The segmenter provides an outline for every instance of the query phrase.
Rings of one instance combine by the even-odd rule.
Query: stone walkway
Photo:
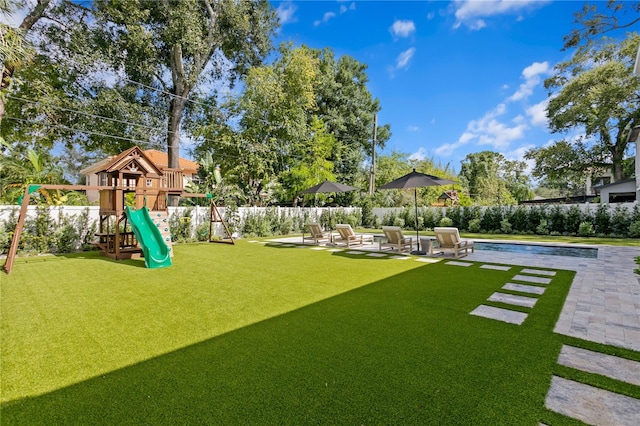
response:
[[[640,249],[632,247],[598,246],[597,259],[477,250],[461,260],[453,260],[450,256],[414,257],[417,261],[432,262],[447,258],[447,264],[457,266],[470,266],[469,261],[485,263],[481,268],[506,270],[510,268],[494,264],[526,266],[511,279],[522,283],[505,283],[504,289],[532,295],[541,295],[556,273],[537,268],[573,270],[576,274],[554,330],[558,333],[594,342],[640,351],[640,280],[633,270],[637,268],[634,258],[640,255]],[[589,424],[637,425],[640,418],[640,400],[553,375],[544,404],[548,409]],[[640,386],[640,363],[617,357],[564,345],[557,361],[560,365]],[[470,314],[486,317],[519,325],[526,319],[527,314],[486,305],[481,305]],[[488,300],[534,308],[536,298],[495,292]],[[374,255],[379,246],[375,245],[361,247],[349,253]],[[291,238],[273,241],[292,242]],[[400,259],[413,258],[408,256],[394,256]]]
[[[558,333],[582,339],[640,351],[640,285],[639,276],[633,272],[638,266],[633,259],[640,255],[640,248],[632,247],[599,246],[597,259],[544,255],[537,255],[478,250],[463,259],[480,262],[507,264],[539,268],[574,270],[576,274],[554,331]]]

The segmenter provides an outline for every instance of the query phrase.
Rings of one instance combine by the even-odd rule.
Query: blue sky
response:
[[[490,150],[502,153],[509,159],[521,159],[526,149],[541,146],[561,136],[549,133],[545,113],[547,94],[542,82],[552,74],[554,65],[570,58],[571,51],[561,51],[564,36],[575,26],[573,14],[582,8],[584,1],[475,1],[271,1],[279,14],[281,25],[276,42],[290,41],[316,48],[331,47],[337,56],[348,55],[368,65],[369,91],[380,100],[382,109],[377,121],[391,124],[393,134],[384,152],[399,151],[417,158],[432,158],[459,171],[460,163],[468,153]]]

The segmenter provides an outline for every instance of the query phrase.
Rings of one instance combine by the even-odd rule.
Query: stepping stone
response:
[[[396,255],[398,256],[392,256],[391,259],[400,260],[407,260],[411,258],[407,256]]]
[[[368,253],[367,256],[374,257],[378,257],[378,258],[382,257],[386,257],[387,255],[383,253]]]
[[[507,271],[512,268],[511,267],[498,265],[484,264],[485,265],[481,265],[480,268],[487,269],[505,271]]]
[[[326,250],[326,247],[321,247],[317,246],[315,247],[311,247],[311,250]]]
[[[534,283],[541,284],[548,284],[552,281],[551,280],[550,278],[537,277],[525,275],[517,275],[513,277],[513,280],[515,280]]]
[[[558,360],[558,364],[572,368],[608,377],[635,385],[640,387],[640,362],[579,348],[563,345]]]
[[[344,253],[346,254],[355,255],[359,255],[364,254],[364,252],[358,251],[348,251]]]
[[[589,424],[627,426],[637,426],[640,415],[640,400],[559,377],[553,376],[544,406],[553,411]]]
[[[436,263],[441,261],[442,259],[424,258],[416,258],[415,260],[419,262],[428,263]]]
[[[532,274],[542,275],[549,276],[553,276],[557,275],[555,271],[542,270],[532,269],[523,269],[522,268],[521,273]]]
[[[282,247],[293,247],[296,245],[288,243],[286,244],[281,244]]]
[[[546,289],[545,287],[532,286],[528,285],[512,283],[506,283],[501,289],[516,291],[520,292],[540,295],[543,294]]]
[[[518,325],[522,324],[527,317],[528,314],[490,306],[484,305],[480,305],[469,314],[473,315],[493,319],[509,323]]]
[[[462,262],[454,261],[450,261],[445,264],[448,265],[458,266],[467,267],[473,265],[472,263]]]
[[[489,301],[498,302],[519,306],[532,308],[534,306],[538,299],[529,297],[515,295],[502,293],[498,292],[494,292],[487,300]]]

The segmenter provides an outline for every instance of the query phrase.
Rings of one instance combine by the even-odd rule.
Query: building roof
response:
[[[143,151],[151,160],[156,166],[162,169],[168,168],[168,153],[153,149]],[[180,168],[184,169],[185,172],[196,173],[199,167],[198,163],[184,158],[179,158],[178,164]]]
[[[594,190],[598,191],[602,189],[603,188],[607,188],[616,186],[626,184],[630,182],[635,182],[636,178],[635,177],[633,178],[627,179],[607,184],[596,186],[593,187]]]
[[[168,168],[168,154],[157,150],[152,149],[143,151],[142,151],[151,162],[159,169]],[[109,156],[79,171],[83,175],[88,175],[99,172],[116,159],[116,158],[122,154]],[[184,158],[179,158],[179,166],[188,174],[196,174],[199,167],[198,163]]]

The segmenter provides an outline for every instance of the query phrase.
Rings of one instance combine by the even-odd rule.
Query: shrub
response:
[[[171,232],[171,240],[175,242],[186,242],[191,240],[191,216],[192,208],[188,208],[183,210],[178,210],[173,213],[170,218],[169,221]]]
[[[397,226],[403,228],[405,224],[405,220],[403,218],[399,217],[395,217],[392,224],[393,226]]]
[[[587,237],[589,236],[593,236],[595,232],[594,233],[593,224],[590,222],[583,222],[579,224],[578,235],[579,236]]]
[[[560,234],[565,231],[566,227],[566,218],[565,213],[563,208],[559,206],[554,206],[551,210],[548,215],[549,229],[552,232]]]
[[[640,237],[640,220],[634,222],[630,224],[629,228],[628,235],[633,238],[637,238]]]
[[[583,215],[580,208],[576,205],[572,205],[566,213],[565,227],[566,231],[572,234],[577,234],[580,224],[582,221]]]
[[[537,233],[537,227],[544,218],[546,223],[546,212],[543,206],[535,206],[530,208],[528,212],[527,219],[527,226],[526,231],[529,231],[533,233]]]
[[[600,204],[597,209],[595,216],[595,220],[594,224],[596,233],[605,235],[610,233],[610,218],[607,204]]]
[[[481,228],[488,231],[496,231],[500,229],[501,225],[500,225],[503,218],[502,209],[499,207],[488,207],[485,211],[482,217],[481,222]]]
[[[548,223],[546,219],[541,219],[539,224],[536,228],[536,234],[543,235],[547,235],[549,234]]]
[[[611,233],[617,236],[623,237],[627,235],[628,233],[631,222],[631,218],[629,214],[627,209],[622,207],[621,205],[617,205],[613,212],[610,222],[610,229]]]
[[[453,223],[452,219],[448,217],[444,217],[440,220],[439,225],[439,226],[444,227],[451,227]]]
[[[461,223],[462,209],[463,208],[457,207],[450,207],[446,209],[446,217],[450,218],[452,221],[452,226],[458,227],[459,228]]]
[[[473,233],[477,233],[480,232],[481,226],[480,222],[481,223],[480,219],[473,219],[469,221],[468,230]]]
[[[514,231],[522,232],[527,230],[527,210],[524,206],[519,206],[511,212],[510,222]]]
[[[500,226],[501,233],[508,234],[512,233],[512,226],[510,222],[506,219],[505,219],[501,221]]]

